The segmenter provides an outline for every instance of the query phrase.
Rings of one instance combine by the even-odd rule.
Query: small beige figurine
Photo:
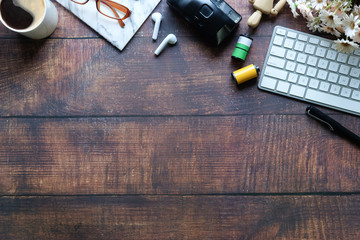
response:
[[[256,10],[257,11],[253,13],[248,20],[248,25],[252,28],[256,28],[258,25],[262,17],[262,14],[267,14],[267,15],[271,13],[272,15],[276,16],[281,9],[282,9],[286,2],[286,0],[279,0],[279,2],[273,7],[274,0],[249,0],[249,2],[253,5]]]

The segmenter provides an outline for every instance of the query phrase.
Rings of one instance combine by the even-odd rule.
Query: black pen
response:
[[[349,130],[333,119],[316,108],[311,105],[306,108],[306,114],[325,124],[329,127],[331,131],[348,139],[360,146],[360,137]]]

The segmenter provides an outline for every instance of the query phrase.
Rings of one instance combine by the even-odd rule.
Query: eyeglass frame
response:
[[[129,17],[131,16],[131,12],[127,7],[123,5],[110,0],[95,0],[96,2],[96,7],[98,12],[105,16],[118,21],[121,27],[124,28],[125,25],[123,21],[124,20]],[[101,3],[104,4],[111,9],[116,17],[113,17],[108,15],[104,13],[100,10],[100,5]],[[85,2],[79,2],[74,0],[70,0],[73,2],[77,4],[84,5],[90,1],[88,0],[83,1]],[[115,9],[116,9],[124,13],[126,14],[121,18],[120,17],[116,11]]]

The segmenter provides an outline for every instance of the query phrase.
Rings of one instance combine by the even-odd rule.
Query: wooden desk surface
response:
[[[231,55],[239,35],[249,31],[246,22],[254,8],[244,0],[228,0],[230,4],[244,17],[235,35],[218,48],[205,44],[185,21],[169,9],[165,1],[161,2],[156,10],[164,14],[158,42],[154,43],[151,38],[153,23],[149,18],[122,53],[55,2],[59,15],[58,28],[49,39],[37,41],[27,39],[0,27],[0,239],[360,239],[360,148],[333,134],[317,122],[304,114],[307,104],[258,90],[256,80],[237,87],[231,79],[231,72],[252,63],[262,67],[273,27],[277,24],[308,32],[304,20],[293,18],[287,5],[277,18],[265,16],[257,30],[252,33],[254,41],[245,64],[231,60]],[[355,132],[360,133],[360,118],[332,110],[320,108]],[[179,44],[168,48],[157,58],[152,54],[160,41],[170,32],[177,34]]]

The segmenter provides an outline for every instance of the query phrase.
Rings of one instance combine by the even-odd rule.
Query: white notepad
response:
[[[96,0],[91,0],[84,5],[77,4],[69,0],[55,0],[88,25],[121,51],[127,44],[145,21],[161,0],[112,0],[127,7],[131,12],[131,16],[124,20],[125,26],[122,29],[117,21],[104,16],[96,10]]]

